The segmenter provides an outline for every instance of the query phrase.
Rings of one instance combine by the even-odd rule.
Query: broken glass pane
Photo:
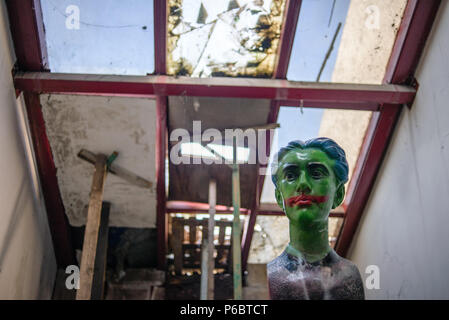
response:
[[[284,14],[285,0],[232,0],[228,1],[200,0],[170,0],[168,6],[168,34],[167,45],[168,55],[167,72],[171,75],[177,75],[199,77],[223,76],[242,77],[271,77],[273,73]]]

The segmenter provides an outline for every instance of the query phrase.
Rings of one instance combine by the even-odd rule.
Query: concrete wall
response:
[[[156,221],[155,158],[156,112],[155,99],[145,98],[72,95],[62,94],[41,94],[40,99],[48,137],[57,171],[58,182],[69,223],[74,226],[83,226],[86,220],[94,166],[76,156],[82,148],[95,153],[110,155],[114,150],[120,154],[113,163],[147,180],[152,184],[150,188],[143,188],[132,184],[113,174],[107,176],[104,191],[104,201],[111,202],[109,225],[116,227],[154,228]]]
[[[2,153],[0,159],[0,299],[46,299],[51,298],[56,270],[56,264],[47,219],[39,191],[38,181],[34,169],[30,146],[25,134],[26,130],[21,104],[16,102],[15,93],[12,80],[11,70],[15,60],[5,5],[1,0],[0,5],[0,144]]]
[[[348,257],[358,265],[363,274],[367,265],[377,265],[380,270],[380,290],[366,290],[367,299],[449,299],[449,278],[447,274],[449,267],[449,127],[449,65],[446,60],[449,50],[449,3],[443,1],[416,75],[420,86],[415,102],[411,110],[405,109],[401,116],[379,175],[350,250]]]

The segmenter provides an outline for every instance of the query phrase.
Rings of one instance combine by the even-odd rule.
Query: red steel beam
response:
[[[416,91],[413,87],[389,84],[377,85],[320,83],[312,82],[298,82],[274,79],[215,78],[199,78],[163,76],[125,76],[81,74],[58,74],[54,73],[18,72],[14,78],[16,89],[38,93],[88,93],[116,95],[117,94],[173,96],[195,96],[253,98],[297,101],[298,105],[302,103],[316,102],[331,103],[367,104],[376,103],[400,104],[413,102]],[[270,113],[269,121],[274,122],[277,117],[275,110]]]
[[[155,148],[156,160],[156,188],[157,204],[156,211],[157,241],[157,260],[159,269],[164,270],[166,266],[166,253],[168,234],[168,225],[166,219],[166,200],[165,163],[167,148],[167,97],[157,97],[156,100],[157,108],[156,131],[156,144]]]
[[[209,206],[207,203],[203,203],[186,201],[167,201],[167,206],[166,213],[169,214],[175,213],[190,214],[205,214],[209,213]],[[258,207],[257,215],[283,216],[286,214],[275,204],[263,204]],[[226,206],[222,205],[216,205],[216,214],[233,214],[233,207]],[[345,214],[343,208],[339,207],[330,213],[330,217],[344,217]],[[242,215],[247,215],[251,213],[251,210],[245,208],[241,208],[240,211]]]
[[[278,51],[276,64],[273,78],[278,79],[285,79],[287,72],[294,40],[298,20],[302,1],[300,0],[287,0],[284,15],[284,23],[282,28]],[[256,197],[253,205],[251,209],[249,218],[244,231],[242,242],[242,267],[244,271],[246,268],[255,225],[258,213],[261,195],[265,178],[265,175],[259,175],[256,184]],[[267,123],[273,123],[273,121],[277,121],[277,118],[280,106],[280,102],[272,101],[269,115],[268,116]],[[266,149],[269,156],[270,153],[271,145],[270,132],[266,131]]]
[[[292,49],[296,31],[302,0],[287,0],[284,15],[284,23],[282,27],[278,51],[276,64],[273,78],[280,79],[285,79],[286,77]]]
[[[15,52],[17,59],[17,66],[19,70],[36,71],[44,71],[48,69],[48,59],[47,50],[44,33],[44,28],[41,5],[39,0],[7,0],[6,2],[10,24],[10,28],[13,38]]]
[[[51,150],[45,128],[45,124],[40,105],[39,95],[32,93],[25,93],[24,96],[34,150],[36,158],[39,175],[42,186],[48,221],[53,243],[54,250],[58,266],[64,268],[69,265],[76,265],[75,253],[73,247],[69,224],[61,197],[56,174],[57,169],[55,167]]]
[[[363,102],[364,103],[358,102],[340,102],[334,101],[336,102],[316,101],[308,101],[301,103],[301,101],[289,100],[277,100],[276,102],[283,107],[293,107],[316,108],[334,109],[355,110],[376,111],[380,111],[380,104],[376,102],[369,102],[371,103]]]
[[[362,149],[363,157],[359,157],[355,170],[354,177],[348,189],[346,217],[339,237],[336,244],[336,251],[343,256],[347,254],[365,207],[370,195],[380,167],[401,111],[402,105],[391,106],[386,103],[378,114],[374,114],[370,122]],[[386,71],[383,83],[405,83],[412,84],[414,80],[414,73],[424,48],[440,4],[442,0],[409,0],[403,17]]]
[[[353,182],[348,189],[348,202],[345,201],[346,211],[346,215],[343,226],[337,241],[336,250],[339,255],[345,256],[349,248],[375,181],[387,147],[402,107],[400,104],[395,106],[387,106],[379,112],[373,115],[369,125],[361,153],[355,170],[355,174],[359,171],[358,177],[354,175]]]
[[[386,72],[384,82],[389,83],[401,84],[405,83],[412,84],[413,80],[413,76],[424,48],[428,36],[430,32],[440,4],[442,0],[409,0],[405,9],[401,25],[399,30],[397,36]]]
[[[165,0],[154,0],[154,35],[155,57],[155,74],[163,75],[166,74],[166,38],[167,32],[166,27],[167,23],[167,5]]]
[[[77,264],[68,221],[63,204],[57,180],[56,171],[50,146],[46,132],[38,94],[25,93],[24,97],[33,146],[35,154],[39,176],[43,191],[48,221],[57,263],[59,267],[64,268],[68,265]],[[6,2],[17,62],[18,70],[37,71],[46,71],[48,67],[48,60],[46,44],[44,34],[44,27],[40,0],[7,0]]]
[[[167,213],[209,213],[209,204],[205,203],[186,201],[175,201],[167,201]],[[222,205],[216,205],[215,210],[216,208],[216,213],[231,214],[233,213],[233,207],[226,206]],[[244,208],[240,208],[241,214],[247,214],[249,209]]]
[[[156,100],[157,106],[156,158],[157,196],[157,215],[156,219],[157,233],[157,261],[159,270],[165,270],[166,266],[166,253],[168,242],[168,227],[166,215],[166,200],[165,161],[167,149],[167,117],[168,99],[166,95],[162,94],[157,96]],[[154,0],[154,35],[155,57],[155,75],[166,75],[166,39],[167,5],[165,0]]]

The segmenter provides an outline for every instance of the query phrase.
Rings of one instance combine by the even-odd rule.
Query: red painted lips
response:
[[[291,197],[286,200],[287,206],[291,207],[298,206],[308,206],[312,204],[313,203],[322,203],[327,201],[328,197],[329,196],[322,196],[306,195],[302,194],[297,196]]]

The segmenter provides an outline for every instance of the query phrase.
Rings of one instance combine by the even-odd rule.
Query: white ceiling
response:
[[[109,155],[114,151],[118,151],[119,155],[114,163],[150,181],[154,186],[150,189],[146,189],[132,185],[118,177],[111,174],[107,176],[105,187],[104,200],[112,203],[109,222],[110,226],[129,227],[155,227],[156,217],[155,166],[156,106],[154,99],[141,98],[46,94],[41,96],[41,103],[48,136],[57,170],[57,177],[66,213],[71,225],[78,226],[85,224],[89,196],[94,170],[94,166],[77,157],[78,152],[83,148],[95,153],[102,153]]]

